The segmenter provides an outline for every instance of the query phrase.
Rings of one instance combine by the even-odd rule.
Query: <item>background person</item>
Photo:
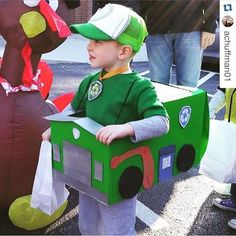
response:
[[[140,13],[140,7],[139,0],[127,0],[129,1],[125,0],[93,0],[93,4],[92,9],[93,14],[100,8],[104,7],[106,4],[110,3],[115,4],[119,4],[130,8],[137,13]]]
[[[229,122],[233,122],[236,126],[236,88],[225,89],[221,89],[219,87],[217,91],[214,95],[209,104],[210,118],[214,119],[215,118],[215,114],[224,106],[226,107],[225,118]],[[236,212],[236,183],[232,183],[231,185],[230,192],[230,197],[224,198],[217,198],[213,199],[213,204],[218,207],[222,209]],[[228,221],[228,224],[231,228],[236,229],[236,217]]]
[[[149,34],[146,41],[147,54],[149,62],[150,76],[151,80],[166,84],[170,84],[172,64],[175,62],[176,68],[176,74],[177,84],[180,85],[196,87],[200,76],[203,50],[214,43],[215,38],[216,20],[218,16],[218,8],[219,0],[165,0],[140,0],[140,12],[146,22]]]

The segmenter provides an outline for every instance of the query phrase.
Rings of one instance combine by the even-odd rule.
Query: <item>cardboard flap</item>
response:
[[[59,113],[45,117],[44,118],[51,121],[71,122],[73,122],[80,126],[91,133],[95,135],[99,129],[103,127],[102,125],[91,119],[87,117],[79,117],[79,113],[71,113],[71,111],[65,111],[60,113]]]
[[[72,121],[77,120],[82,118],[83,117],[78,117],[74,116],[74,112],[73,114],[71,110],[67,110],[69,111],[64,111],[56,114],[44,117],[46,119],[52,121]]]
[[[101,129],[103,126],[95,121],[87,117],[83,117],[85,118],[81,118],[77,120],[74,120],[73,122],[79,125],[86,130],[95,135],[99,129]]]

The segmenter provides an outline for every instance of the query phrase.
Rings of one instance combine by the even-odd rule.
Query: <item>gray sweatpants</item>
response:
[[[135,229],[134,229],[136,217],[136,207],[137,195],[130,199],[124,200],[117,204],[110,206],[105,205],[92,198],[91,197],[80,192],[79,195],[79,228],[82,235],[136,235]]]

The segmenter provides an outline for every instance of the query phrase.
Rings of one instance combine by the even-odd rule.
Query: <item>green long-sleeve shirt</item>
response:
[[[150,117],[157,115],[168,117],[167,112],[157,95],[157,93],[154,87],[150,81],[141,76],[136,72],[126,74],[119,74],[101,82],[103,87],[100,95],[94,99],[89,101],[88,99],[89,87],[93,82],[99,79],[99,73],[86,77],[81,83],[77,92],[71,104],[74,110],[79,110],[77,109],[85,110],[87,116],[103,125],[115,124],[119,124]]]

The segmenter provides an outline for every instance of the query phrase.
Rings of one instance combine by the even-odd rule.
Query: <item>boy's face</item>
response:
[[[92,67],[100,67],[104,68],[108,71],[116,68],[120,66],[119,54],[120,54],[122,49],[122,45],[121,45],[115,41],[106,41],[90,40],[88,45],[87,48],[89,56],[89,60],[91,64]]]

